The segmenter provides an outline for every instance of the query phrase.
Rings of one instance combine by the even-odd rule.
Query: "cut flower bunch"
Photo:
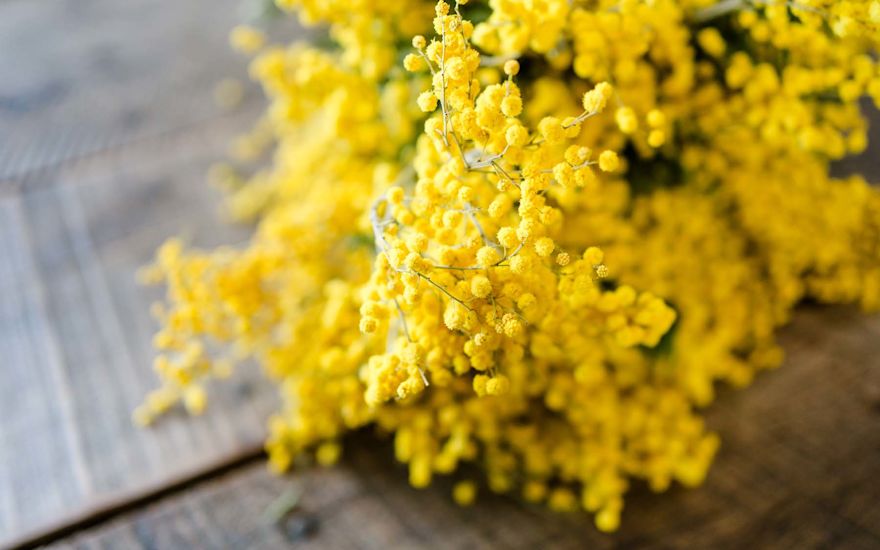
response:
[[[205,407],[205,383],[228,376],[233,363],[255,359],[278,385],[283,406],[269,421],[268,452],[272,468],[282,472],[310,455],[323,465],[337,461],[345,433],[368,425],[393,437],[396,460],[408,464],[410,484],[425,488],[437,474],[455,477],[454,500],[466,506],[483,490],[513,494],[559,511],[588,510],[604,532],[619,527],[625,491],[637,479],[660,493],[676,481],[689,487],[701,483],[720,444],[701,416],[720,382],[745,387],[759,370],[778,366],[783,357],[773,335],[802,299],[880,308],[880,193],[859,176],[831,178],[829,163],[866,148],[866,126],[858,101],[867,95],[880,104],[880,1],[776,0],[534,0],[353,2],[349,0],[278,0],[278,6],[330,31],[328,45],[265,46],[258,30],[234,30],[233,43],[256,54],[250,68],[271,101],[265,117],[236,144],[237,164],[217,171],[235,215],[258,220],[247,246],[199,252],[171,239],[145,275],[168,286],[167,301],[156,309],[163,326],[156,338],[161,385],[134,414],[143,425],[180,401],[195,414]],[[273,154],[268,167],[254,160],[267,147]]]

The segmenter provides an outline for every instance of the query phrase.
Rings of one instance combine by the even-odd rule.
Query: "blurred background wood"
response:
[[[212,103],[213,86],[224,77],[245,77],[246,62],[227,47],[227,31],[240,20],[238,0],[185,2],[89,0],[36,2],[9,0],[0,3],[0,359],[0,545],[146,492],[261,447],[266,414],[273,408],[274,392],[255,372],[243,372],[232,385],[217,387],[210,410],[200,419],[174,415],[150,430],[132,428],[131,411],[156,384],[152,369],[150,304],[161,296],[161,289],[140,287],[134,276],[165,238],[179,233],[198,246],[240,242],[247,231],[222,222],[217,210],[219,195],[205,183],[208,165],[222,158],[231,138],[254,123],[262,103],[252,86],[236,113],[223,113]]]
[[[188,2],[88,0],[0,1],[0,423],[0,547],[66,532],[68,526],[100,523],[54,542],[79,548],[278,547],[287,544],[329,548],[496,547],[809,547],[879,548],[880,540],[880,321],[845,308],[811,308],[801,312],[784,336],[789,358],[783,369],[760,376],[749,392],[725,391],[709,415],[725,444],[704,488],[655,496],[638,486],[629,500],[621,532],[613,537],[599,536],[586,515],[555,516],[502,497],[488,497],[471,509],[458,509],[448,499],[449,481],[421,493],[407,487],[405,472],[393,465],[388,447],[350,451],[341,467],[273,479],[258,459],[266,416],[275,406],[274,390],[252,369],[239,373],[233,383],[211,388],[212,403],[204,417],[169,416],[148,431],[132,428],[129,414],[153,386],[150,305],[162,290],[138,286],[134,275],[166,237],[179,234],[200,246],[242,242],[248,231],[223,223],[217,212],[218,194],[206,185],[204,175],[210,163],[222,159],[229,141],[254,121],[262,104],[259,93],[249,85],[242,105],[233,112],[220,112],[211,101],[213,86],[226,77],[244,78],[246,61],[227,49],[227,30],[242,20],[239,0],[195,0]],[[279,496],[302,489],[301,505],[282,526],[268,525],[261,514]],[[880,175],[876,149],[848,165]]]
[[[156,0],[48,0],[34,3],[26,0],[2,0],[0,8],[0,180],[20,179],[27,173],[86,153],[112,148],[141,137],[159,135],[192,126],[218,116],[211,98],[212,87],[223,77],[246,77],[246,62],[228,49],[227,31],[241,20],[242,0],[196,0],[169,3]],[[248,99],[258,99],[252,87]]]

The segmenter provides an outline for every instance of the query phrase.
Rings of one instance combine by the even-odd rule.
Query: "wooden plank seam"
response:
[[[146,489],[119,493],[115,496],[95,503],[85,510],[60,519],[51,524],[15,538],[5,549],[10,550],[21,550],[42,546],[108,522],[121,515],[138,509],[160,500],[181,494],[196,487],[265,459],[265,452],[261,445],[243,449],[237,454],[167,479],[164,483]]]

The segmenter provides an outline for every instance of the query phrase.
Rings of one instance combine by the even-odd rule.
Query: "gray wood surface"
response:
[[[711,410],[709,423],[723,434],[723,447],[704,487],[691,490],[676,487],[666,494],[655,495],[639,485],[629,494],[620,532],[612,536],[598,534],[586,514],[558,515],[490,494],[470,508],[458,508],[449,498],[450,483],[445,480],[422,492],[408,487],[404,469],[390,466],[392,453],[388,445],[377,449],[363,433],[353,437],[342,465],[329,470],[309,469],[280,479],[269,474],[262,462],[198,486],[58,542],[56,548],[331,548],[335,549],[436,548],[733,548],[828,548],[869,549],[880,548],[880,373],[876,359],[880,350],[880,317],[866,318],[851,310],[836,308],[801,311],[783,336],[789,359],[781,369],[761,375],[747,392],[725,392]],[[297,508],[279,525],[266,521],[266,509],[290,492],[302,492]],[[295,536],[309,520],[318,522],[312,536]]]
[[[55,164],[79,155],[108,148],[148,135],[156,135],[210,119],[217,114],[210,95],[215,84],[224,77],[246,78],[246,59],[230,51],[226,35],[231,27],[242,20],[242,0],[189,0],[181,3],[158,0],[54,0],[3,0],[0,4],[0,181],[19,179],[38,168]],[[251,100],[258,97],[254,86],[248,88]]]
[[[241,18],[239,0],[204,0],[184,2],[90,0],[0,1],[0,547],[173,483],[261,448],[266,414],[273,408],[274,392],[253,369],[242,372],[234,383],[216,388],[208,413],[196,419],[173,414],[148,431],[135,429],[130,422],[131,411],[156,383],[150,365],[154,354],[149,341],[156,327],[147,311],[162,289],[141,288],[134,275],[164,239],[179,233],[198,246],[242,242],[248,231],[223,223],[217,211],[219,195],[204,182],[208,165],[224,158],[230,140],[252,124],[261,108],[260,94],[250,85],[243,105],[233,113],[222,113],[213,103],[213,88],[223,77],[245,76],[247,60],[228,49],[227,33]]]
[[[0,441],[0,542],[83,513],[97,506],[162,485],[170,479],[199,470],[219,460],[260,447],[264,420],[274,401],[274,391],[246,369],[233,384],[218,386],[208,413],[197,419],[174,414],[147,431],[131,425],[130,413],[156,381],[151,369],[151,336],[156,326],[147,311],[162,290],[139,286],[135,271],[150,258],[156,246],[171,234],[187,234],[192,242],[208,245],[242,240],[242,230],[220,224],[215,210],[217,195],[202,181],[207,165],[219,155],[237,119],[218,119],[200,129],[122,149],[46,176],[52,181],[0,198],[0,353]]]

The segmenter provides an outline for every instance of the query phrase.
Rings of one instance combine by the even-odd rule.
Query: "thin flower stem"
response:
[[[414,273],[419,277],[426,281],[430,284],[434,286],[446,295],[451,299],[458,303],[470,311],[473,309],[465,303],[460,299],[451,294],[449,291],[428,277],[420,273]]]
[[[466,208],[465,212],[469,219],[471,221],[478,231],[484,244],[491,246],[494,248],[500,248],[499,244],[491,240],[487,235],[482,226],[474,214],[475,210],[470,203],[465,202]]]
[[[446,58],[445,23],[441,33],[441,60],[440,65],[441,85],[442,89],[441,108],[443,120],[443,141],[447,148],[449,146],[447,134],[448,134],[448,118],[446,96],[445,64]]]
[[[524,243],[520,242],[518,247],[514,250],[514,252],[509,255],[507,255],[497,262],[498,263],[493,264],[493,267],[499,266],[505,261],[517,255],[522,249],[524,245]]]
[[[719,2],[698,10],[694,14],[694,20],[698,23],[704,23],[745,7],[748,5],[744,0],[723,0]]]

